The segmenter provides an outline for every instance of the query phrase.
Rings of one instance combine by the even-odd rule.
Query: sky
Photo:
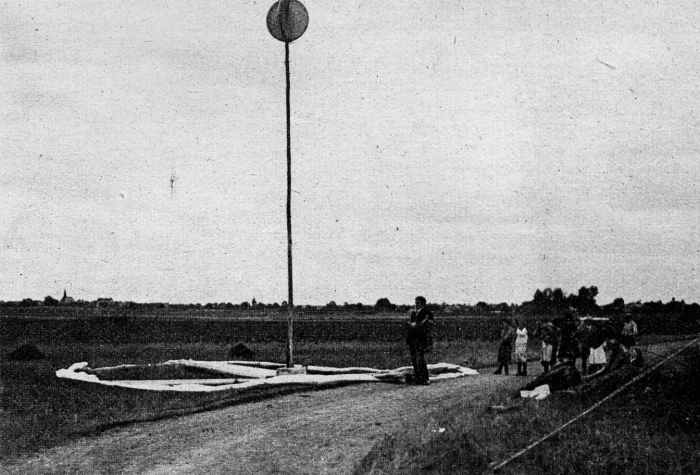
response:
[[[380,298],[407,304],[418,294],[435,303],[518,302],[530,300],[536,289],[561,287],[567,294],[592,284],[599,288],[598,302],[666,300],[700,301],[699,187],[700,13],[693,1],[588,2],[477,0],[345,2],[304,0],[310,19],[306,34],[290,45],[294,304],[373,303]],[[0,300],[70,296],[88,301],[103,297],[141,302],[281,302],[287,300],[285,75],[284,45],[268,33],[265,20],[272,1],[68,1],[4,1],[0,13]]]

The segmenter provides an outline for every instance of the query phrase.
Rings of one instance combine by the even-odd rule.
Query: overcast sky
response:
[[[569,294],[592,284],[599,288],[598,302],[683,299],[700,302],[699,186],[700,11],[693,1],[631,2],[493,1],[305,1],[311,23],[303,37],[291,45],[293,197],[295,304],[374,302],[380,297],[407,304],[419,293],[434,302],[523,302],[539,288],[560,287]],[[78,1],[4,2],[0,7],[0,245],[0,300],[61,296],[64,288],[75,298],[183,302],[287,301],[284,44],[270,37],[264,22],[272,1]]]

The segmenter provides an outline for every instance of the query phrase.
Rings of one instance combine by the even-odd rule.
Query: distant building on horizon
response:
[[[96,303],[97,307],[103,307],[110,306],[114,305],[114,300],[111,298],[97,298]]]
[[[73,297],[67,296],[67,292],[64,288],[64,292],[63,296],[59,302],[60,305],[70,305],[75,303],[75,299]]]

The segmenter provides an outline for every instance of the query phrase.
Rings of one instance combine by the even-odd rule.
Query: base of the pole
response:
[[[288,375],[307,374],[307,367],[299,365],[295,365],[289,368],[288,367],[278,368],[275,373],[279,376],[282,375]]]

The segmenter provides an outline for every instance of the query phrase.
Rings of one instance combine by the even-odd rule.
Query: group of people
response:
[[[548,373],[555,365],[564,362],[575,365],[577,359],[581,359],[581,370],[584,375],[592,374],[604,368],[607,364],[606,349],[611,350],[613,345],[618,344],[625,348],[635,347],[638,329],[630,314],[625,315],[625,323],[621,333],[616,332],[608,326],[603,326],[589,317],[581,319],[578,325],[573,313],[567,313],[553,320],[547,319],[537,323],[534,337],[541,339],[541,351],[540,360],[544,373]],[[527,376],[527,352],[528,332],[523,321],[503,319],[497,360],[499,365],[494,374],[509,374],[509,367],[514,351],[517,368],[517,376]]]
[[[572,341],[579,344],[579,353],[575,352],[574,345],[569,343],[571,349],[557,352],[557,361],[553,365],[550,370],[540,375],[518,390],[515,397],[520,397],[520,391],[532,391],[546,384],[549,391],[556,391],[575,387],[584,382],[591,383],[595,380],[603,379],[624,368],[640,368],[643,364],[642,352],[636,347],[637,325],[628,314],[623,329],[621,333],[608,326],[600,327],[594,324],[590,320],[584,319],[579,327],[571,334],[571,328],[564,328],[562,341]],[[576,367],[576,358],[582,358],[582,369],[580,373]],[[606,350],[610,355],[606,359]]]
[[[513,349],[515,349],[515,355],[517,366],[517,376],[527,376],[527,352],[528,334],[527,329],[522,321],[515,320],[515,329],[509,319],[504,319],[500,335],[500,341],[497,361],[499,365],[497,370],[493,373],[498,375],[502,374],[509,375],[509,365],[512,359]]]
[[[546,319],[537,323],[533,336],[541,340],[541,350],[540,361],[543,368],[543,376],[555,370],[558,374],[549,379],[562,375],[569,385],[577,377],[605,372],[640,355],[639,351],[634,349],[638,332],[637,326],[630,314],[626,314],[624,327],[620,333],[608,326],[604,326],[590,318],[584,318],[578,323],[572,311],[554,319]],[[427,307],[427,300],[419,295],[415,300],[415,309],[410,314],[406,335],[413,368],[413,376],[407,380],[413,384],[430,385],[429,376],[425,355],[433,349],[432,331],[434,324],[434,315]],[[509,367],[514,355],[517,368],[516,376],[528,376],[528,331],[523,320],[503,319],[497,359],[498,367],[494,374],[502,374],[509,375]],[[575,369],[577,359],[581,359],[581,374]],[[606,349],[611,354],[609,362],[606,356]]]

